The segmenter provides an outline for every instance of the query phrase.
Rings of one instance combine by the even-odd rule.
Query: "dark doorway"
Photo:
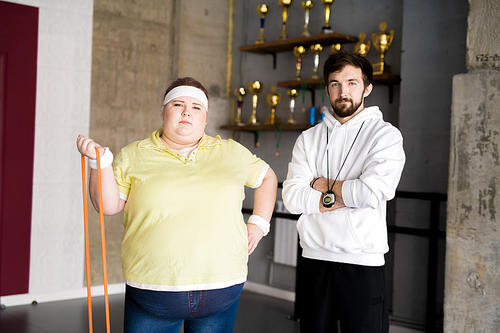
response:
[[[9,3],[0,1],[0,296],[27,293],[29,288],[30,246],[34,147],[37,61],[38,23],[38,8]]]

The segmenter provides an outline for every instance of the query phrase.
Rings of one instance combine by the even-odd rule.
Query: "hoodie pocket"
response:
[[[351,215],[353,208],[342,208],[335,211],[324,213],[307,215],[303,215],[299,220],[297,226],[301,241],[303,247],[321,250],[325,250],[336,253],[361,253],[365,247],[363,242],[352,223]]]

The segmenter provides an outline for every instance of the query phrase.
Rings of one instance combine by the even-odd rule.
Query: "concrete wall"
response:
[[[229,122],[229,102],[226,98],[228,48],[229,2],[223,0],[199,2],[195,0],[149,1],[144,2],[79,0],[61,1],[37,0],[12,0],[10,2],[39,7],[39,41],[33,205],[29,294],[2,297],[2,305],[30,304],[34,299],[40,302],[86,296],[85,285],[83,221],[80,158],[75,145],[77,134],[89,135],[116,152],[126,144],[145,137],[161,126],[160,112],[164,91],[170,82],[179,76],[192,75],[206,85],[212,95],[207,133],[214,135],[220,124]],[[108,268],[108,284],[123,282],[120,260],[120,248],[123,231],[122,214],[114,217],[106,217],[106,240]],[[91,272],[93,286],[102,285],[101,248],[97,214],[89,207],[91,242]],[[93,296],[102,292],[102,287],[93,290]],[[112,293],[122,289],[113,287]]]
[[[161,96],[167,84],[178,76],[193,75],[208,87],[212,97],[207,133],[233,136],[271,164],[280,181],[284,180],[297,132],[282,133],[279,157],[275,157],[276,139],[274,132],[260,134],[261,148],[254,147],[252,135],[218,130],[220,125],[229,123],[229,115],[234,112],[234,97],[227,99],[227,76],[231,78],[230,88],[247,87],[249,81],[260,80],[265,84],[257,111],[261,120],[270,112],[262,97],[278,82],[294,77],[294,56],[288,53],[278,54],[276,70],[270,56],[260,56],[238,52],[238,46],[252,44],[258,38],[259,22],[255,7],[259,2],[251,0],[234,0],[234,41],[228,48],[231,1],[159,0],[134,5],[129,2],[76,0],[61,2],[38,0],[17,0],[12,2],[40,7],[40,22],[35,161],[30,299],[37,295],[81,288],[84,283],[83,244],[79,156],[74,145],[77,134],[90,134],[115,151],[131,141],[143,138],[160,125]],[[402,75],[402,84],[396,88],[394,102],[389,104],[387,87],[377,85],[366,104],[380,106],[386,119],[399,126],[403,133],[408,160],[400,187],[404,190],[446,192],[448,175],[447,158],[452,76],[465,71],[465,64],[470,73],[454,78],[447,240],[445,332],[485,332],[498,330],[498,294],[499,238],[496,218],[498,173],[499,57],[485,57],[500,54],[497,43],[499,6],[495,0],[471,0],[466,50],[464,46],[466,1],[356,0],[333,3],[331,22],[334,30],[356,36],[361,31],[371,34],[384,19],[395,32],[395,40],[386,57],[394,72]],[[398,305],[399,317],[421,323],[425,274],[419,267],[426,264],[425,242],[402,237],[394,241],[394,304]],[[118,255],[123,226],[119,216],[106,219],[110,283],[123,281]],[[249,281],[265,284],[269,282],[269,254],[274,246],[271,232],[250,259]],[[428,208],[398,200],[395,207],[398,225],[427,227],[420,222]],[[275,40],[280,33],[281,9],[273,2],[266,20],[266,40]],[[290,9],[288,34],[293,38],[302,32],[303,12],[297,2]],[[100,284],[96,214],[91,216],[93,244],[93,284]],[[278,266],[273,282],[294,289],[294,269]],[[318,1],[311,13],[310,30],[315,34],[323,24],[322,6]],[[312,55],[304,57],[304,78],[312,73]],[[287,100],[285,96],[277,111],[278,117],[287,118]],[[251,108],[250,98],[245,98],[243,117],[247,121]],[[368,57],[373,63],[378,59],[373,48]],[[307,116],[298,112],[297,121],[306,122]],[[305,106],[312,105],[311,96],[306,93]],[[250,191],[245,206],[252,207],[252,196]],[[314,104],[323,103],[319,91]],[[330,51],[324,50],[321,56],[321,64]]]
[[[444,332],[500,332],[500,311],[497,303],[500,298],[500,281],[499,277],[500,257],[500,232],[498,228],[498,209],[500,202],[498,194],[500,167],[500,154],[498,149],[500,142],[500,48],[498,43],[500,6],[499,1],[477,0],[470,0],[470,11],[468,21],[467,50],[467,63],[468,73],[454,76],[451,133],[449,192],[448,210]]]
[[[175,63],[175,32],[176,5],[175,1],[150,1],[139,4],[133,2],[119,1],[95,1],[94,10],[92,69],[92,93],[90,123],[90,137],[104,146],[108,146],[115,154],[124,146],[132,142],[147,137],[149,133],[161,126],[160,115],[163,91],[176,76]],[[123,232],[123,213],[114,216],[106,217],[106,245],[109,283],[124,282],[121,268],[120,251]],[[99,217],[97,213],[89,208],[92,284],[97,285],[102,284],[102,274]]]
[[[206,129],[206,133],[213,136],[221,134],[220,125],[229,123],[230,117],[230,102],[228,98],[229,93],[227,89],[228,83],[228,64],[231,60],[231,54],[228,50],[228,45],[230,25],[230,4],[235,0],[205,0],[201,2],[194,0],[187,1],[183,0],[178,2],[179,11],[177,20],[179,33],[177,37],[178,52],[176,58],[177,77],[191,76],[199,80],[208,90],[210,95],[209,116]]]
[[[218,0],[200,2],[193,0],[172,1],[157,0],[137,3],[123,0],[96,0],[94,7],[94,24],[92,65],[92,99],[90,121],[90,134],[93,139],[117,153],[122,147],[134,141],[143,139],[162,125],[160,116],[164,90],[177,77],[192,76],[205,85],[211,94],[209,118],[206,133],[216,135],[218,127],[229,120],[229,103],[226,98],[228,18],[228,1]],[[106,218],[106,242],[108,258],[108,283],[123,282],[120,257],[120,251],[123,232],[123,213]],[[102,277],[99,217],[92,209],[89,214],[91,226],[92,285],[102,284]]]
[[[491,332],[500,330],[498,301],[500,294],[499,266],[500,262],[500,231],[498,225],[497,209],[500,205],[500,200],[498,195],[500,167],[500,153],[498,149],[500,142],[499,130],[500,126],[500,74],[497,70],[485,73],[470,73],[454,77],[454,88],[452,134],[452,147],[450,159],[450,185],[448,209],[446,286],[445,324],[447,332]]]

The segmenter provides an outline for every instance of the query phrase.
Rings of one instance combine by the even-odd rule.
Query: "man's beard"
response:
[[[352,99],[348,98],[337,98],[332,105],[333,109],[333,110],[338,117],[343,118],[349,117],[353,115],[358,109],[361,105],[363,101],[362,99],[357,103],[355,104]],[[349,105],[343,104],[340,103],[344,101],[348,101],[350,103]]]

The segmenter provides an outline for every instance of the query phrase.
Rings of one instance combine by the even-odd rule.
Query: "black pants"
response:
[[[303,289],[300,307],[300,329],[302,333],[326,333],[337,332],[337,322],[340,321],[341,333],[367,332],[374,333],[387,333],[389,329],[389,321],[386,298],[385,266],[364,266],[309,259],[304,258],[302,267],[303,273]]]

